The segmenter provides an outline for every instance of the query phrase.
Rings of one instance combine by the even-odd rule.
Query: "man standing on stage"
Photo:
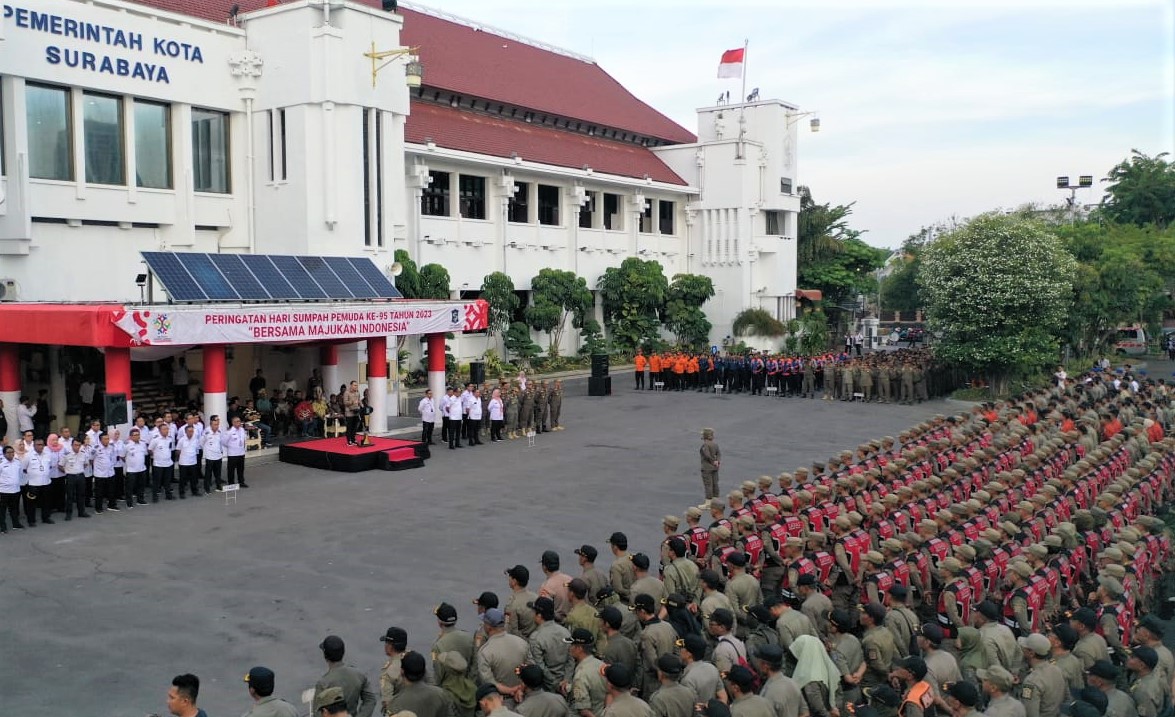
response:
[[[352,381],[343,397],[346,425],[346,438],[347,446],[356,446],[356,436],[361,420],[361,409],[362,403],[357,381]],[[231,470],[231,457],[230,459],[230,472]]]
[[[418,412],[420,413],[422,421],[422,433],[421,442],[427,445],[433,445],[432,435],[434,430],[436,413],[436,407],[433,400],[431,389],[426,389],[425,394],[418,405]]]

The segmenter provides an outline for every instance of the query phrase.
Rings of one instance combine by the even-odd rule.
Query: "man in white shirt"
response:
[[[22,489],[27,480],[21,462],[15,458],[14,447],[5,445],[3,449],[3,456],[0,460],[0,533],[8,533],[6,517],[10,517],[14,529],[23,529],[19,514],[19,504]]]
[[[469,383],[461,394],[459,398],[462,411],[462,420],[459,422],[458,429],[462,437],[464,437],[470,445],[474,445],[470,436],[472,430],[469,415],[470,406],[473,396],[473,384]]]
[[[196,434],[195,426],[190,423],[184,426],[184,433],[176,440],[176,449],[178,454],[179,486],[179,499],[186,499],[185,491],[190,488],[193,498],[202,495],[199,491],[199,477],[198,454],[202,446]]]
[[[99,437],[98,442],[91,450],[91,457],[94,481],[94,512],[101,513],[106,509],[119,513],[117,487],[115,477],[115,466],[117,458],[117,447],[112,443],[110,435],[104,433]]]
[[[92,379],[87,378],[79,385],[79,395],[82,405],[82,419],[92,417],[96,412],[95,399],[97,386]]]
[[[210,418],[209,428],[203,432],[202,441],[204,466],[203,475],[203,482],[205,494],[211,492],[213,480],[215,480],[216,491],[221,491],[223,485],[222,472],[225,433],[220,430],[220,417],[215,415]]]
[[[418,410],[421,416],[422,422],[422,433],[421,442],[427,445],[433,445],[432,435],[434,430],[436,413],[436,407],[433,400],[431,389],[426,389],[425,394],[418,405]]]
[[[34,431],[34,418],[37,412],[37,409],[28,396],[21,396],[19,403],[16,409],[18,429],[22,433],[30,431]]]
[[[174,500],[171,484],[173,480],[174,466],[173,456],[174,442],[170,432],[170,427],[168,423],[161,422],[158,427],[158,435],[151,439],[148,448],[151,455],[152,464],[151,477],[152,503],[158,503],[160,490],[164,491],[167,500]]]
[[[71,443],[67,444],[62,450],[60,461],[61,468],[64,472],[65,484],[65,521],[71,521],[75,507],[79,518],[86,518],[90,517],[85,508],[85,467],[89,456],[80,439],[73,439]]]
[[[284,398],[288,391],[298,392],[297,383],[292,377],[290,373],[285,373],[285,379],[279,385],[279,391],[274,398]]]
[[[461,432],[463,415],[462,400],[457,396],[453,396],[449,401],[446,410],[448,421],[448,433],[449,449],[461,448]]]
[[[143,432],[150,429],[136,427],[131,429],[129,439],[121,447],[124,464],[124,500],[128,508],[136,504],[143,507],[146,503],[144,494],[147,480],[147,459],[149,451],[147,442],[143,440]]]
[[[468,428],[467,438],[469,446],[484,445],[480,438],[480,428],[482,419],[483,407],[479,389],[474,389],[471,393],[468,408],[467,418]]]
[[[451,428],[449,414],[449,405],[455,398],[453,388],[450,386],[446,388],[446,394],[440,400],[439,408],[442,418],[442,443],[447,443],[449,440],[449,435]]]
[[[86,431],[84,443],[92,448],[97,447],[100,443],[99,438],[103,433],[100,420],[95,419],[90,422],[90,428]]]
[[[227,483],[239,483],[241,488],[248,488],[244,475],[244,467],[246,448],[247,433],[239,416],[233,416],[232,425],[225,433],[223,444],[227,461]]]
[[[26,474],[26,488],[24,494],[24,504],[26,519],[30,527],[36,526],[36,510],[40,507],[42,524],[52,524],[56,523],[50,517],[53,507],[49,498],[51,482],[51,466],[56,462],[56,458],[46,446],[44,440],[39,438],[34,440],[33,448],[26,452],[23,462],[23,468]]]

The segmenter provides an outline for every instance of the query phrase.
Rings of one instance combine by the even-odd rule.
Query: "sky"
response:
[[[822,129],[816,134],[802,133],[798,151],[800,183],[809,186],[817,202],[854,203],[852,224],[874,246],[897,247],[910,234],[939,221],[1027,203],[1057,204],[1067,195],[1055,187],[1057,175],[1095,175],[1095,189],[1078,192],[1081,203],[1095,203],[1102,197],[1102,178],[1134,149],[1150,154],[1175,150],[1175,0],[903,0],[786,0],[762,1],[664,0],[572,2],[568,0],[431,0],[422,4],[589,56],[637,96],[692,131],[696,131],[696,108],[710,105],[724,89],[737,98],[741,81],[715,78],[721,53],[749,42],[747,88],[759,87],[761,99],[780,99],[818,114]]]

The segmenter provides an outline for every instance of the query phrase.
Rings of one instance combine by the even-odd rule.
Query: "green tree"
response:
[[[592,310],[593,298],[584,278],[578,276],[573,272],[563,270],[544,268],[531,281],[532,301],[526,312],[527,322],[533,329],[546,332],[549,336],[548,355],[553,358],[559,355],[562,334],[570,316],[574,328],[582,328],[585,317]]]
[[[1046,232],[1039,223],[1019,217],[992,213],[977,217],[964,226],[937,238],[924,252],[919,280],[932,326],[945,333],[935,352],[941,358],[968,371],[985,375],[996,393],[1005,393],[1011,375],[1037,370],[1057,360],[1057,342],[1053,330],[1064,322],[1071,303],[1076,263],[1056,235]]]
[[[669,287],[665,309],[665,324],[675,335],[680,345],[695,348],[707,346],[712,325],[700,307],[715,294],[712,280],[707,276],[692,274],[676,274]]]
[[[1108,182],[1107,193],[1102,209],[1106,217],[1115,222],[1141,226],[1149,224],[1165,227],[1175,219],[1175,164],[1167,160],[1167,153],[1161,153],[1153,157],[1144,154],[1136,150],[1132,150],[1131,156],[1114,167],[1103,181]]]
[[[800,199],[800,209],[797,225],[797,259],[800,264],[821,261],[838,253],[845,241],[858,237],[860,232],[848,227],[848,218],[852,213],[853,204],[845,205],[817,204],[813,199],[809,188],[802,185],[799,189]]]
[[[615,342],[626,349],[633,350],[642,343],[659,339],[661,317],[669,291],[669,283],[659,262],[651,260],[647,261],[634,257],[629,257],[618,267],[608,267],[599,280],[597,286],[601,294],[605,323]]]
[[[736,315],[732,325],[732,333],[736,336],[760,336],[773,338],[783,336],[787,331],[786,326],[767,311],[761,308],[747,308]]]
[[[815,261],[798,265],[797,285],[806,289],[820,289],[825,307],[834,307],[854,299],[857,294],[873,295],[876,291],[876,278],[874,272],[883,265],[890,251],[870,246],[854,236],[843,241],[836,253]]]
[[[586,318],[580,330],[581,344],[579,353],[586,356],[607,353],[607,343],[603,334],[602,328],[599,323],[593,318]]]
[[[822,353],[827,350],[830,338],[827,318],[822,310],[818,309],[805,310],[799,320],[800,325],[799,346],[802,355],[813,355]]]
[[[485,276],[481,288],[481,298],[487,301],[489,307],[487,328],[490,335],[496,335],[505,332],[512,322],[514,314],[520,303],[512,280],[509,275],[502,272],[494,272]]]
[[[524,365],[529,365],[529,360],[541,353],[541,347],[534,343],[531,337],[530,327],[525,322],[513,322],[503,336],[507,352],[519,358]]]
[[[420,267],[419,276],[419,298],[423,299],[446,300],[450,298],[450,277],[448,271],[441,265],[434,263],[430,263]]]
[[[402,269],[401,274],[394,279],[396,287],[406,299],[416,299],[420,298],[419,274],[417,265],[410,257],[407,251],[400,249],[394,252],[394,261],[401,264]]]

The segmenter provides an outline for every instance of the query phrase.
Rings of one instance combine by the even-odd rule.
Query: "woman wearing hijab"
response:
[[[824,646],[819,639],[810,635],[801,635],[792,642],[790,649],[796,660],[796,667],[792,678],[800,688],[808,708],[811,717],[839,717],[839,711],[833,705],[837,704],[841,674],[839,669],[827,653]]]
[[[982,649],[979,630],[969,626],[959,627],[959,633],[956,639],[956,645],[958,652],[958,662],[961,675],[963,680],[975,684],[979,683],[976,673],[979,670],[987,669],[990,665],[985,651]]]
[[[695,615],[688,608],[688,602],[681,594],[673,593],[664,599],[666,614],[665,621],[673,627],[679,639],[683,639],[688,635],[693,634],[698,635],[703,634],[702,626]]]

